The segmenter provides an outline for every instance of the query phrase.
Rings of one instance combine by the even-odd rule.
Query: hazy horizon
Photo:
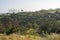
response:
[[[60,4],[59,6],[60,2],[60,0],[0,0],[0,13],[3,13],[8,11],[8,9],[14,9],[12,8],[16,9],[20,9],[18,10],[23,9],[25,11],[35,11],[43,9],[49,9],[53,8],[51,9],[60,8]]]

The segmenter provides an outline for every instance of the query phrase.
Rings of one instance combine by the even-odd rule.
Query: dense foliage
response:
[[[60,10],[39,10],[41,11],[29,12],[25,12],[11,13],[1,14],[0,17],[0,33],[11,34],[11,33],[24,34],[29,34],[33,35],[34,34],[35,35],[42,34],[46,33],[45,34],[58,33],[60,33]]]

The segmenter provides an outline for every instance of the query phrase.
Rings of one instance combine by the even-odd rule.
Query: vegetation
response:
[[[31,12],[23,12],[13,13],[1,14],[0,17],[0,33],[11,34],[12,33],[25,34],[41,34],[46,33],[44,34],[49,33],[47,34],[54,33],[60,33],[60,14],[59,10],[51,10],[53,11],[49,10],[39,10],[41,11]]]
[[[45,36],[46,37],[45,39],[47,40],[50,40],[50,37],[52,33],[56,33],[56,34],[59,34],[60,33],[60,9],[54,9],[54,10],[51,10],[51,9],[50,10],[44,10],[43,9],[39,11],[35,11],[35,12],[24,12],[24,11],[16,13],[13,12],[13,13],[6,13],[6,14],[2,14],[0,15],[0,33],[5,34],[5,35],[9,35],[10,36],[10,34],[15,33],[15,34],[19,34],[19,35],[34,35],[34,36]],[[59,37],[60,35],[59,35],[57,40],[59,40]],[[49,37],[46,37],[46,34]],[[54,35],[52,35],[53,37]],[[57,35],[55,35],[56,37]],[[46,39],[46,38],[48,38],[48,39]],[[54,40],[54,37],[53,40]],[[49,36],[48,35],[49,34]],[[52,37],[51,37],[52,38]],[[51,40],[52,40],[52,39]]]

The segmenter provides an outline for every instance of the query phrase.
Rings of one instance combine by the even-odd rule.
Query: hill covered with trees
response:
[[[50,10],[52,9],[48,10],[44,10],[43,8],[43,10],[32,12],[23,12],[13,13],[15,12],[11,13],[1,14],[0,17],[0,33],[7,34],[8,35],[13,33],[25,35],[27,34],[34,35],[38,35],[43,34],[41,35],[46,34],[56,33],[59,34],[60,32],[60,9],[58,9]]]

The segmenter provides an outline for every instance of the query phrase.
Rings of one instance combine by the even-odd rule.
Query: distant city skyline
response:
[[[35,11],[43,9],[51,9],[60,8],[60,0],[0,0],[0,13],[4,13],[8,12],[9,9],[14,9],[12,8],[19,10],[23,9],[25,11]]]

